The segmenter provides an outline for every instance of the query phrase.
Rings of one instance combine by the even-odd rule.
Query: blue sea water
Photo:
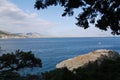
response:
[[[35,68],[28,70],[30,69],[20,70],[23,71],[21,72],[26,74],[27,72],[34,73],[38,73],[51,70],[55,68],[56,64],[66,59],[77,56],[78,55],[84,54],[98,49],[109,49],[114,50],[120,53],[120,37],[90,37],[86,38],[42,38],[26,39],[1,39],[0,41],[0,45],[2,48],[2,52],[1,50],[0,55],[4,53],[11,52],[12,52],[19,49],[21,50],[28,51],[32,51],[35,55],[37,57],[42,59],[43,66],[41,67],[43,68]]]

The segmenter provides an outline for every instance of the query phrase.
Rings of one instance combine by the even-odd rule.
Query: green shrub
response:
[[[20,76],[20,75],[17,71],[24,68],[40,67],[42,67],[41,59],[35,57],[34,54],[33,55],[31,51],[27,52],[22,51],[18,50],[17,51],[13,53],[14,52],[10,53],[4,54],[0,56],[0,80],[39,80],[41,79],[37,76],[39,75],[30,75],[24,76],[26,77]]]
[[[16,71],[14,70],[18,71],[20,69],[28,67],[28,68],[37,67],[42,67],[41,59],[35,57],[34,54],[33,55],[31,51],[27,52],[22,51],[18,50],[14,53],[10,53],[4,54],[1,56],[0,57],[0,65],[1,63],[0,68],[0,72],[12,71]]]

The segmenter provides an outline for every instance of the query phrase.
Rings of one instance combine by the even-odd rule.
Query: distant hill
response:
[[[39,38],[48,37],[46,36],[45,36],[39,33],[13,33],[15,34],[8,32],[7,32],[0,30],[0,39],[4,39],[13,38]]]
[[[21,37],[15,34],[13,34],[9,32],[1,31],[0,29],[0,39],[11,38],[16,38]]]
[[[17,35],[26,37],[27,38],[39,38],[48,37],[44,35],[39,33],[33,32],[35,33],[30,32],[32,33],[17,33]]]
[[[0,30],[0,35],[9,35],[11,33],[5,32]]]

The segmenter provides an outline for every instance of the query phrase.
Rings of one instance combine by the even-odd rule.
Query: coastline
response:
[[[46,38],[53,38],[51,39],[58,38],[119,38],[119,36],[105,36],[107,37],[102,36],[98,36],[92,37],[93,36],[89,37],[20,37],[16,36],[18,37],[6,37],[0,38],[0,40],[5,39],[33,39]]]

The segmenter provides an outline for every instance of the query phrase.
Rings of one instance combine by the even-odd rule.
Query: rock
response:
[[[90,62],[96,62],[94,61],[98,60],[100,64],[104,59],[108,59],[113,60],[119,57],[120,56],[119,53],[115,52],[116,51],[101,49],[101,50],[97,50],[89,53],[87,54],[82,55],[66,60],[65,60],[56,65],[56,68],[61,68],[66,67],[70,70],[77,69],[78,67],[82,67],[89,63]]]

